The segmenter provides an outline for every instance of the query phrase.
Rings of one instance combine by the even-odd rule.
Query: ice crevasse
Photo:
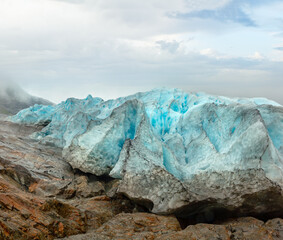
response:
[[[45,106],[37,105],[21,111],[16,115],[12,117],[12,121],[25,124],[42,124],[47,125],[40,132],[33,134],[33,138],[47,144],[53,144],[63,148],[63,157],[75,168],[97,175],[109,175],[115,178],[125,179],[125,175],[134,176],[147,174],[155,169],[159,169],[180,182],[185,184],[195,180],[197,176],[210,173],[243,171],[251,169],[262,170],[267,178],[283,187],[283,108],[279,103],[262,98],[231,98],[208,95],[204,93],[191,93],[176,89],[157,89],[147,92],[139,93],[126,97],[105,101],[100,98],[94,98],[90,95],[82,100],[71,98],[55,106]],[[170,208],[170,203],[168,202],[165,209]],[[158,208],[162,209],[163,205],[160,203]],[[149,198],[154,202],[156,198]]]

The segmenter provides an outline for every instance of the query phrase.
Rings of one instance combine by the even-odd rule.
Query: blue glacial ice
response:
[[[224,170],[230,171],[248,169],[263,169],[269,178],[281,184],[283,183],[283,109],[281,105],[273,101],[261,98],[243,99],[208,95],[204,93],[191,93],[176,89],[156,89],[151,91],[107,101],[89,96],[82,100],[71,98],[55,106],[43,106],[37,105],[23,110],[16,115],[12,117],[12,121],[25,124],[49,124],[32,137],[44,143],[54,144],[63,148],[63,157],[75,168],[98,175],[110,175],[116,178],[123,178],[126,163],[132,172],[148,171],[149,166],[139,159],[142,158],[154,165],[164,169],[181,181],[187,181],[197,174],[204,172]],[[140,153],[140,157],[128,150],[130,145],[136,147]]]

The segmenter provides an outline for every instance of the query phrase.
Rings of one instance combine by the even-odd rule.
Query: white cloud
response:
[[[259,60],[263,60],[265,57],[260,53],[256,51],[253,55],[250,56],[251,59]]]
[[[233,0],[186,0],[186,4],[190,11],[195,11],[208,10],[212,10],[217,9],[223,7],[232,1]]]
[[[234,74],[232,70],[227,73],[222,69],[234,69],[242,79],[267,79],[266,71],[272,72],[276,68],[274,79],[278,79],[281,73],[277,65],[270,60],[274,50],[272,46],[281,46],[280,39],[276,42],[274,36],[267,34],[266,29],[251,29],[231,23],[217,22],[205,19],[178,19],[168,17],[168,13],[219,9],[233,0],[169,0],[146,0],[142,1],[124,0],[79,0],[1,0],[0,17],[0,72],[4,73],[19,82],[34,95],[40,95],[53,101],[59,101],[69,96],[84,97],[90,92],[106,98],[162,86],[187,88],[197,86],[202,90],[225,89],[217,84],[230,76],[228,73]],[[261,61],[269,61],[269,70],[262,70]],[[256,19],[262,15],[253,13]],[[278,87],[274,81],[274,88]],[[254,71],[259,74],[250,74]],[[232,76],[233,81],[238,82]],[[264,15],[267,19],[269,14]]]
[[[215,57],[216,55],[215,51],[210,48],[206,48],[208,49],[204,49],[200,50],[200,54],[202,55]]]

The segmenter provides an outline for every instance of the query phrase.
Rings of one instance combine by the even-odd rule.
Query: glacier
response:
[[[203,202],[209,199],[217,205],[233,210],[245,206],[246,200],[243,195],[249,195],[274,189],[282,195],[283,179],[283,106],[273,101],[262,98],[232,98],[210,95],[203,93],[192,93],[183,91],[179,89],[154,89],[154,90],[112,100],[105,101],[100,98],[95,98],[90,95],[84,99],[71,98],[55,106],[47,106],[37,105],[21,111],[10,119],[14,122],[24,124],[34,124],[46,126],[39,132],[35,133],[31,137],[45,144],[54,144],[63,149],[63,158],[75,168],[100,176],[107,175],[122,180],[118,191],[138,201],[150,201],[152,205],[152,211],[158,213],[169,213],[178,211],[196,201]],[[231,202],[235,201],[235,197],[230,197],[236,192],[241,196],[236,204]],[[247,185],[241,188],[243,182]]]

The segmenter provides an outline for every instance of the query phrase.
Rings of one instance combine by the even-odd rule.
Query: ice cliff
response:
[[[283,166],[283,110],[282,106],[272,101],[260,98],[246,99],[233,99],[213,96],[202,93],[190,93],[175,89],[157,89],[143,93],[139,93],[126,97],[105,101],[100,98],[94,98],[90,95],[85,99],[80,100],[72,98],[55,106],[46,106],[36,105],[20,112],[11,119],[15,122],[26,124],[43,124],[47,126],[31,137],[47,144],[54,144],[63,148],[63,157],[75,168],[97,175],[109,175],[122,180],[118,191],[125,194],[133,199],[151,202],[152,212],[167,213],[179,211],[185,206],[188,208],[197,202],[204,202],[209,201],[212,208],[223,208],[233,211],[248,208],[247,202],[254,198],[253,194],[266,193],[275,195],[273,205],[276,211],[276,206],[282,206]],[[264,200],[261,207],[269,210]]]

